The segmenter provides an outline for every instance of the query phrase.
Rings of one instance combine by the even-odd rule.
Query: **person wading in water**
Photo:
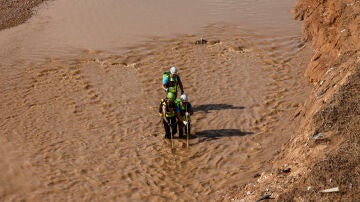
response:
[[[176,106],[174,100],[175,100],[175,96],[174,93],[169,92],[167,95],[167,96],[164,100],[163,98],[160,105],[161,107],[162,121],[165,133],[165,138],[169,139],[177,133],[177,126],[176,122],[177,114],[180,113],[179,107],[178,109]]]
[[[175,94],[175,98],[177,97],[177,93],[179,89],[181,90],[181,94],[184,94],[183,86],[179,74],[178,76],[177,68],[173,66],[173,67],[170,68],[170,71],[167,71],[163,73],[163,82],[162,87],[166,94],[170,92]]]

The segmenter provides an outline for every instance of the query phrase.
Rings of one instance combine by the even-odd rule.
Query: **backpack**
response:
[[[181,100],[180,99],[176,101],[179,101],[176,103],[180,110],[180,115],[183,116],[185,115],[185,112],[190,112],[190,104],[188,101],[182,108],[180,105]]]
[[[163,103],[167,101],[166,98],[165,99],[161,99],[161,101],[159,105],[159,112],[160,116],[161,116],[163,112],[162,113],[162,109]]]
[[[163,78],[164,81],[164,78],[169,77],[170,77],[170,71],[165,71],[163,74],[162,78]],[[180,78],[177,74],[175,78],[176,80],[176,81],[175,85],[179,84],[177,83],[182,81],[180,81]]]
[[[168,98],[165,98],[161,99],[161,101],[159,105],[159,115],[162,116],[163,114],[162,108],[163,104],[163,103],[167,102]],[[173,103],[173,107],[175,107],[175,103]],[[166,106],[167,108],[168,111],[168,106]]]
[[[170,76],[170,71],[165,71],[163,74],[163,79]]]

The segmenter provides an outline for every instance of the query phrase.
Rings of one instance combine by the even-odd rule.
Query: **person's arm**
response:
[[[194,113],[192,107],[193,106],[189,103],[187,103],[187,106],[186,113],[188,113],[188,115],[192,115]]]
[[[177,117],[180,122],[183,122],[184,121],[181,115],[180,116],[180,112],[177,112]]]
[[[167,88],[165,84],[162,85],[163,90],[167,93]]]
[[[194,113],[192,109],[189,110],[190,115],[194,115],[192,114]]]
[[[163,104],[162,107],[163,116],[164,120],[168,125],[169,123],[166,118],[166,105]]]
[[[178,76],[178,78],[179,82],[178,82],[181,92],[181,94],[184,94],[184,91],[182,83],[180,76]]]
[[[189,103],[189,111],[190,115],[193,115],[194,112],[193,111],[192,105]]]
[[[181,117],[181,112],[179,106],[177,106],[176,109],[177,117],[180,122],[183,122],[184,120],[182,116]]]
[[[169,79],[168,81],[168,77],[166,77],[163,79],[163,83],[162,86],[163,90],[167,93],[168,89],[167,86]]]
[[[184,122],[184,120],[182,116],[181,117],[181,112],[179,107],[177,105],[176,109],[177,117],[179,122]]]

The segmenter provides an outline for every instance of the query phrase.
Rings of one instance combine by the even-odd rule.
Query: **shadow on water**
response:
[[[241,131],[237,129],[220,129],[218,130],[208,130],[196,132],[194,136],[200,139],[199,144],[200,142],[216,140],[223,137],[227,137],[240,136],[238,137],[254,134],[253,132],[247,132]]]
[[[194,112],[199,111],[203,111],[207,113],[210,110],[216,110],[233,109],[243,109],[246,107],[240,106],[235,106],[228,104],[206,104],[204,105],[194,106],[193,108]]]

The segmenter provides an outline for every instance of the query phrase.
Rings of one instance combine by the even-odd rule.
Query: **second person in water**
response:
[[[166,94],[170,92],[173,93],[174,93],[176,99],[178,90],[180,90],[182,96],[183,93],[184,95],[184,91],[180,76],[179,75],[176,67],[172,66],[169,71],[164,72],[163,75],[162,87]]]
[[[187,97],[186,94],[181,95],[180,98],[175,99],[174,93],[169,92],[166,98],[162,99],[161,106],[161,111],[162,121],[165,132],[165,138],[169,139],[174,137],[177,132],[179,132],[179,138],[184,138],[184,128],[186,135],[190,135],[191,125],[191,121],[190,117],[193,113],[192,106]]]
[[[185,128],[185,133],[186,135],[190,135],[191,124],[190,115],[194,114],[193,113],[193,111],[192,106],[187,97],[186,94],[182,94],[180,97],[175,100],[175,104],[178,109],[178,111],[177,116],[179,121],[178,122],[179,137],[182,138],[184,137],[184,130]]]

